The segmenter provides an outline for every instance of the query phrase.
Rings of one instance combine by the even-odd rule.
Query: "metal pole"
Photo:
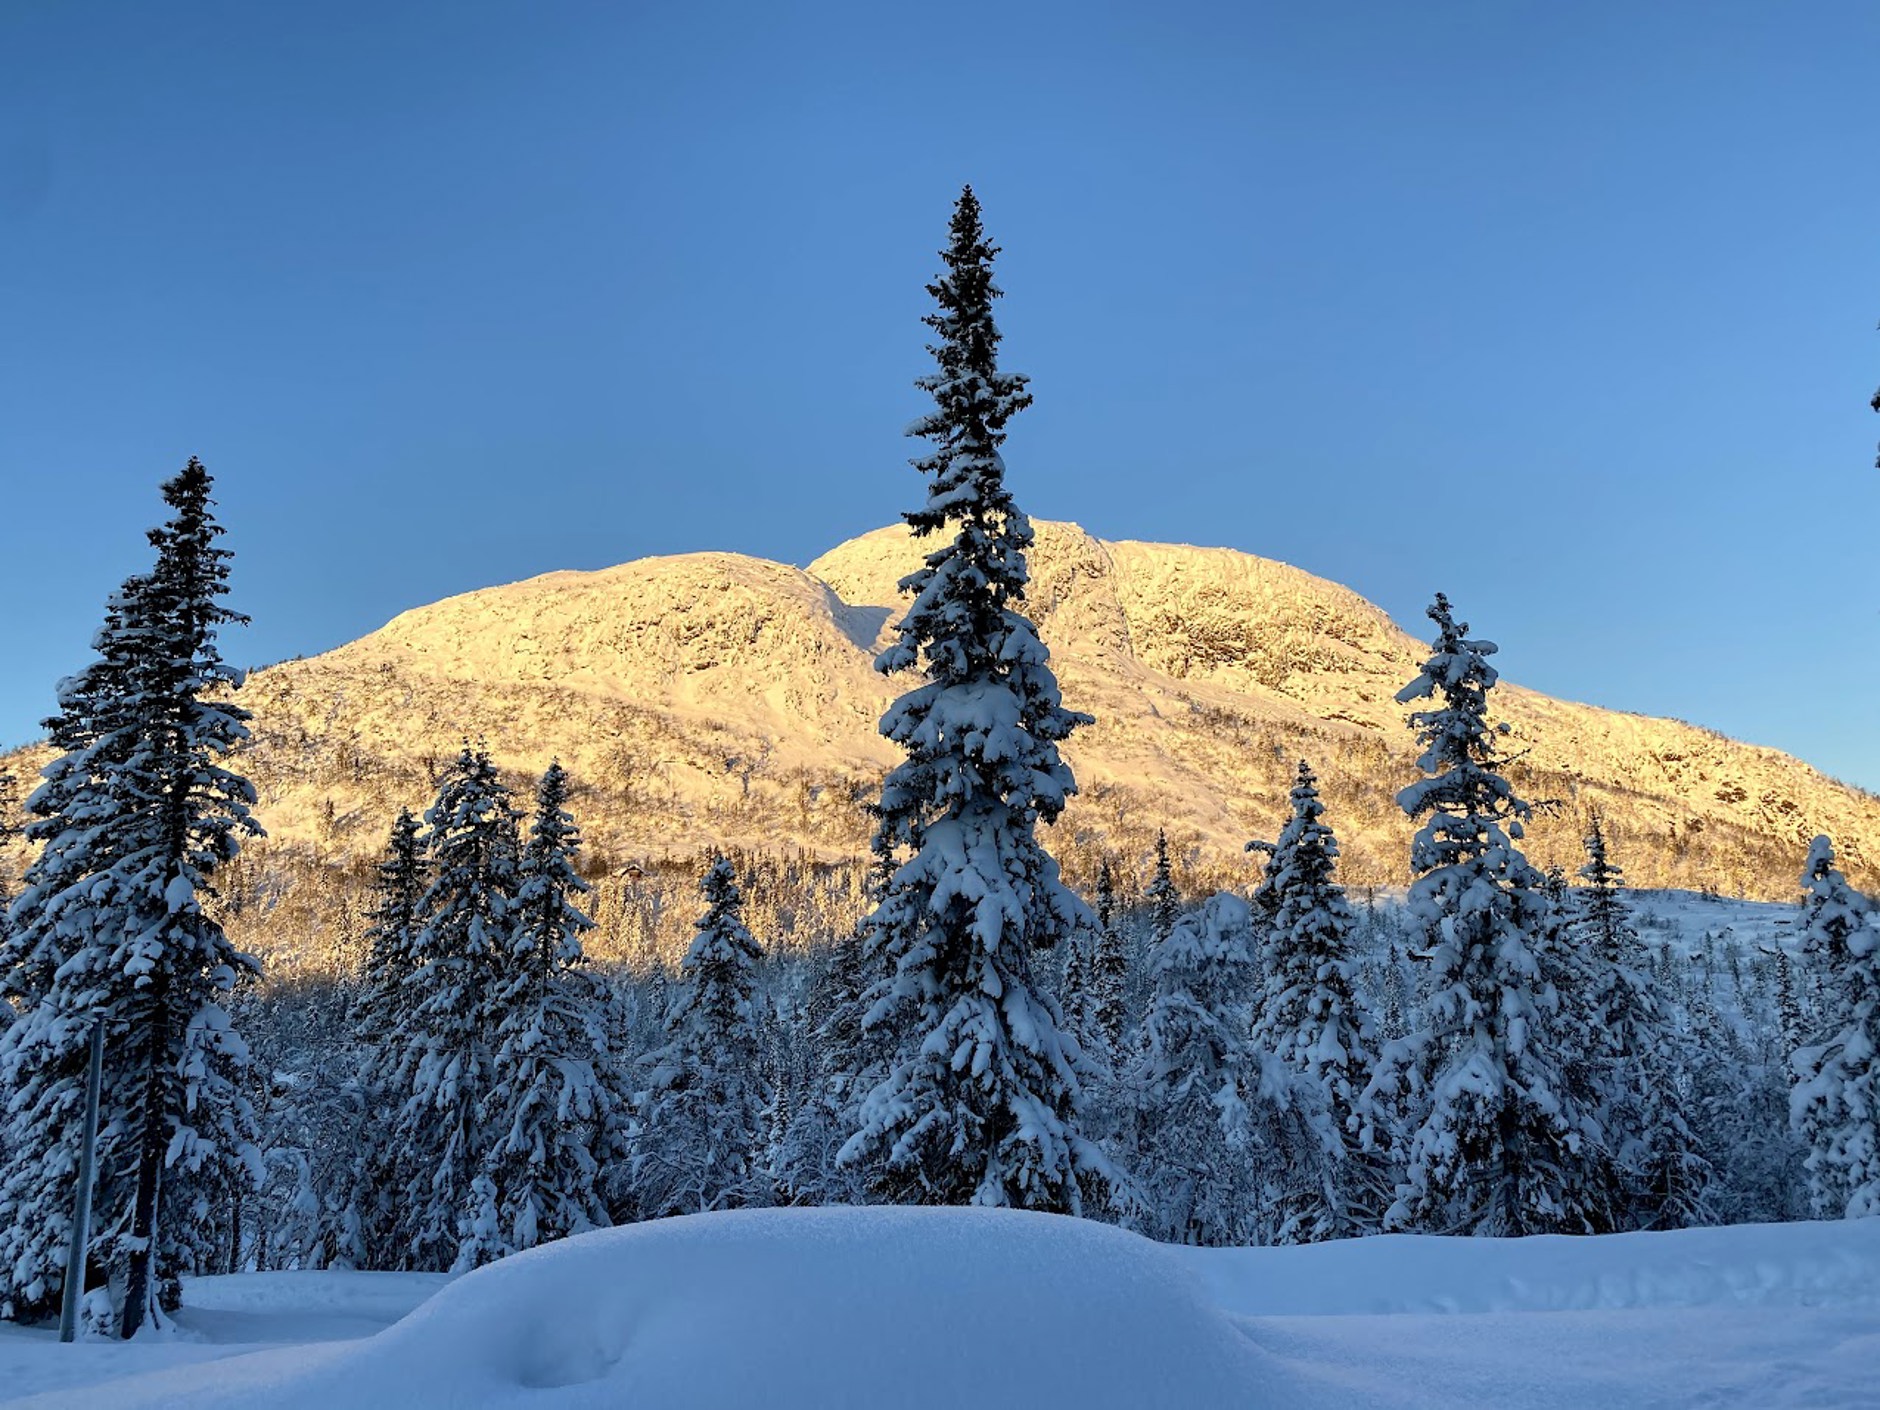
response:
[[[72,1232],[68,1253],[62,1296],[60,1342],[69,1343],[75,1340],[87,1258],[102,1078],[105,1021],[102,1015],[95,1022],[91,1036],[79,1171]]]

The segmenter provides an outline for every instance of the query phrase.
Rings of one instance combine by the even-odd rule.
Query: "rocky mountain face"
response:
[[[849,541],[802,569],[722,552],[651,558],[594,573],[561,572],[408,611],[379,631],[332,652],[255,672],[240,695],[255,717],[255,746],[243,765],[257,784],[269,840],[250,851],[237,882],[246,924],[262,928],[296,889],[357,891],[399,805],[428,805],[435,771],[467,738],[481,738],[521,788],[557,756],[574,778],[594,875],[612,877],[691,859],[709,847],[833,863],[865,853],[868,803],[895,753],[875,730],[884,706],[910,682],[878,677],[871,664],[898,613],[897,581],[918,564],[922,547],[898,526]],[[1106,852],[1126,880],[1143,868],[1157,828],[1166,828],[1188,887],[1244,884],[1254,872],[1244,843],[1277,833],[1298,758],[1317,770],[1353,889],[1403,884],[1410,830],[1393,797],[1415,774],[1416,747],[1394,694],[1415,675],[1426,648],[1353,592],[1285,565],[1228,550],[1098,540],[1072,524],[1038,523],[1029,600],[1070,705],[1098,717],[1064,747],[1082,788],[1051,839],[1073,881],[1087,882]],[[1880,799],[1837,783],[1791,757],[1685,724],[1576,705],[1505,684],[1494,693],[1528,798],[1554,802],[1530,831],[1530,858],[1576,869],[1586,811],[1597,808],[1632,883],[1788,899],[1810,836],[1832,833],[1858,884],[1880,863]],[[1492,620],[1492,601],[1458,606]]]

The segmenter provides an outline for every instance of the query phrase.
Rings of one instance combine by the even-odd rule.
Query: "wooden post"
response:
[[[73,1224],[62,1293],[60,1341],[67,1344],[75,1340],[79,1310],[82,1299],[89,1239],[102,1077],[105,1020],[101,1014],[95,1021],[90,1040],[89,1061],[78,1178]]]

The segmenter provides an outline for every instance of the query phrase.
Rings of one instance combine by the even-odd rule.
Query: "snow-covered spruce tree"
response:
[[[1092,1014],[1092,965],[1086,951],[1094,937],[1087,938],[1082,932],[1075,932],[1064,940],[1064,963],[1059,990],[1064,1032],[1076,1038],[1081,1048],[1088,1045]]]
[[[1291,795],[1291,816],[1270,851],[1252,909],[1262,931],[1260,989],[1254,1000],[1253,1044],[1288,1065],[1301,1080],[1317,1089],[1313,1105],[1326,1113],[1338,1161],[1332,1206],[1301,1211],[1315,1237],[1344,1236],[1375,1228],[1390,1200],[1387,1157],[1375,1111],[1365,1097],[1378,1060],[1374,1019],[1356,996],[1351,941],[1357,921],[1333,875],[1339,850],[1308,762],[1301,760]]]
[[[1152,942],[1158,944],[1167,940],[1181,911],[1179,895],[1174,885],[1165,830],[1159,828],[1155,845],[1151,880],[1144,893],[1144,903],[1149,913]]]
[[[1249,1035],[1249,999],[1257,980],[1252,917],[1246,901],[1223,892],[1178,919],[1168,937],[1150,952],[1154,994],[1140,1034],[1140,1047],[1122,1081],[1134,1105],[1133,1173],[1144,1204],[1134,1223],[1152,1237],[1181,1244],[1226,1245],[1299,1241],[1309,1233],[1310,1216],[1301,1213],[1326,1200],[1329,1159],[1322,1113],[1309,1109],[1310,1092],[1283,1063],[1257,1050]]]
[[[1796,983],[1794,967],[1787,950],[1778,945],[1773,950],[1776,989],[1774,1003],[1774,1035],[1786,1069],[1788,1057],[1806,1043],[1807,1027]]]
[[[407,1000],[406,983],[417,961],[417,945],[429,875],[425,841],[418,818],[401,807],[375,875],[364,962],[353,1000],[351,1022],[353,1084],[358,1110],[350,1186],[345,1192],[320,1196],[329,1205],[321,1217],[327,1264],[358,1269],[400,1267],[403,1255],[394,1242],[401,1231],[401,1193],[410,1171],[402,1169],[395,1134],[403,1101],[395,1080],[401,1019]]]
[[[742,896],[731,863],[717,855],[700,883],[706,907],[681,968],[682,980],[670,1011],[668,1042],[646,1059],[646,1086],[637,1096],[630,1176],[638,1218],[655,1218],[768,1203],[772,1183],[766,1164],[766,1110],[771,1096],[765,1078],[754,994],[762,950],[741,920]]]
[[[599,1190],[596,1151],[613,1117],[614,1090],[609,1086],[601,988],[585,971],[581,936],[594,925],[575,900],[590,889],[574,868],[582,838],[567,808],[567,776],[556,760],[541,779],[532,823],[522,856],[505,963],[489,994],[489,1029],[497,1045],[483,1115],[490,1142],[478,1180],[473,1212],[464,1225],[457,1266],[471,1267],[609,1222]]]
[[[430,879],[425,839],[418,818],[407,808],[399,809],[374,878],[373,897],[366,934],[367,952],[354,1003],[353,1021],[354,1037],[376,1067],[380,1048],[396,1030],[399,1015],[405,1005],[405,984],[416,962],[417,937],[423,921],[423,903]]]
[[[1623,871],[1612,858],[1599,814],[1593,813],[1584,842],[1587,859],[1579,874],[1585,885],[1573,893],[1576,914],[1567,933],[1574,955],[1586,976],[1587,1019],[1580,1030],[1593,1074],[1600,1126],[1619,1184],[1606,1198],[1621,1227],[1668,1228],[1706,1222],[1705,1196],[1711,1175],[1686,1112],[1682,1043],[1674,1016],[1660,998],[1623,896]]]
[[[431,880],[420,907],[424,919],[414,941],[411,969],[404,982],[404,1008],[391,1044],[396,1057],[394,1088],[399,1107],[391,1138],[402,1179],[393,1229],[387,1242],[394,1269],[445,1272],[456,1264],[460,1248],[459,1223],[481,1207],[482,1193],[474,1188],[492,1140],[486,1112],[492,1089],[496,1038],[490,1022],[491,1000],[508,973],[519,878],[517,818],[510,796],[487,752],[466,745],[441,779],[438,797],[425,816]]]
[[[95,1015],[107,1024],[107,1057],[88,1282],[108,1285],[116,1326],[129,1337],[176,1304],[176,1273],[198,1262],[204,1217],[221,1215],[195,1197],[254,1183],[258,1167],[252,1107],[243,1094],[248,1056],[222,1005],[239,978],[259,972],[255,960],[236,951],[204,907],[214,871],[236,855],[243,835],[258,835],[250,784],[218,762],[246,739],[246,713],[223,698],[238,679],[222,662],[215,640],[220,627],[245,620],[224,606],[230,554],[217,546],[208,472],[194,459],[161,489],[173,517],[148,535],[157,557],[151,572],[130,578],[109,605],[92,664],[60,686],[58,714],[46,723],[59,753],[31,801],[29,837],[42,845],[13,911],[15,931],[7,946],[8,988],[25,1010],[0,1043],[0,1080],[9,1094],[4,1174],[0,1176],[0,1278],[12,1317],[39,1318],[56,1306],[62,1282],[88,1037]]]
[[[859,1103],[882,1076],[880,1030],[866,1030],[863,1023],[870,1006],[863,937],[850,931],[826,949],[810,982],[805,1017],[812,1039],[814,1066],[808,1092],[795,1106],[783,1141],[777,1181],[782,1198],[793,1204],[851,1204],[864,1202],[867,1192],[856,1167],[839,1164],[839,1151],[859,1123]]]
[[[1094,1005],[1092,1037],[1102,1042],[1107,1056],[1113,1063],[1122,1050],[1127,1015],[1125,999],[1125,983],[1127,976],[1127,958],[1116,918],[1114,881],[1109,861],[1106,856],[1100,865],[1096,897],[1097,935],[1091,967]]]
[[[1872,901],[1853,889],[1837,867],[1831,840],[1819,835],[1811,845],[1802,879],[1804,890],[1801,948],[1811,964],[1826,973],[1828,1000],[1814,1041],[1794,1053],[1790,1120],[1809,1147],[1807,1162],[1813,1205],[1819,1217],[1857,1218],[1880,1214],[1880,918]]]
[[[1680,964],[1660,984],[1660,1000],[1671,1000],[1681,1017],[1678,1034],[1681,1089],[1699,1145],[1715,1165],[1716,1177],[1706,1192],[1706,1217],[1719,1224],[1777,1222],[1810,1217],[1805,1145],[1790,1127],[1788,1061],[1765,1062],[1715,1004],[1708,981],[1699,979],[1689,966]]]
[[[1578,873],[1586,887],[1576,899],[1580,931],[1595,952],[1615,964],[1629,958],[1636,959],[1644,954],[1623,895],[1624,879],[1622,867],[1612,858],[1599,812],[1591,812],[1583,844],[1587,860]]]
[[[1597,1125],[1573,1102],[1550,1038],[1555,999],[1536,952],[1551,918],[1538,890],[1541,878],[1515,845],[1530,810],[1504,779],[1496,729],[1487,722],[1487,695],[1498,675],[1488,661],[1495,644],[1469,638],[1440,593],[1430,611],[1438,636],[1420,675],[1397,696],[1403,702],[1437,697],[1439,705],[1410,715],[1424,750],[1418,765],[1427,776],[1401,791],[1397,801],[1410,818],[1423,820],[1412,846],[1411,912],[1421,927],[1432,976],[1424,1030],[1388,1047],[1374,1086],[1383,1097],[1409,1087],[1424,1112],[1409,1140],[1406,1165],[1386,1227],[1487,1235],[1593,1231],[1597,1226]]]
[[[349,1020],[355,995],[349,982],[309,979],[290,985],[244,986],[231,1013],[253,1046],[254,1098],[266,1173],[259,1194],[238,1200],[224,1255],[240,1268],[364,1268],[366,1257],[351,1199],[358,1182],[359,1153],[367,1132],[368,1097],[361,1087]]]
[[[1404,956],[1393,935],[1387,941],[1380,980],[1378,1020],[1380,1039],[1386,1043],[1401,1038],[1405,1032],[1409,1006],[1409,987]]]
[[[797,1203],[798,1189],[793,1180],[794,1164],[790,1134],[811,1087],[801,1045],[796,1039],[807,1028],[807,1016],[800,1001],[792,999],[787,1022],[781,1017],[764,1032],[766,1043],[765,1070],[770,1096],[764,1115],[763,1166],[769,1180],[771,1202],[783,1206]]]
[[[45,781],[28,801],[28,838],[42,847],[26,873],[23,894],[10,910],[0,979],[10,1006],[29,1018],[0,1040],[0,1075],[8,1089],[7,1126],[0,1149],[0,1310],[17,1321],[40,1320],[58,1307],[69,1233],[69,1191],[75,1175],[89,1015],[108,1006],[111,990],[101,978],[83,994],[64,998],[70,1017],[42,1007],[53,998],[55,977],[69,954],[88,948],[99,927],[122,923],[112,908],[86,906],[85,882],[109,867],[123,839],[98,827],[115,809],[116,772],[138,737],[127,719],[134,651],[142,635],[126,627],[127,598],[141,586],[134,578],[108,600],[103,626],[92,642],[97,658],[58,687],[59,712],[45,722],[56,757],[42,771]],[[125,1126],[100,1123],[98,1213],[88,1254],[87,1287],[95,1286],[112,1272],[113,1233],[103,1219],[128,1207],[130,1171]],[[104,1099],[120,1109],[127,1099],[116,1082],[104,1088]]]
[[[14,773],[0,766],[0,967],[10,951],[6,938],[11,934],[10,910],[13,897],[12,877],[5,862],[5,853],[23,832],[16,819],[18,810],[18,786]],[[4,987],[0,987],[0,1028],[10,1023],[13,1016],[13,1008],[4,1002],[5,994]],[[4,986],[4,969],[0,968],[0,986]]]
[[[899,863],[867,925],[868,944],[885,976],[868,1020],[895,1033],[896,1060],[865,1101],[844,1158],[864,1161],[880,1196],[907,1203],[1007,1205],[1072,1212],[1081,1208],[1080,1176],[1100,1174],[1103,1159],[1078,1130],[1080,1095],[1075,1046],[1064,1041],[1055,1007],[1034,982],[1032,956],[1087,923],[1087,910],[1064,886],[1035,829],[1056,819],[1076,785],[1056,746],[1089,717],[1063,708],[1046,649],[1022,609],[1033,530],[1007,490],[1000,448],[1009,418],[1031,402],[1022,376],[998,369],[991,266],[996,250],[983,233],[978,200],[968,187],[954,208],[943,275],[928,287],[939,308],[924,319],[936,333],[936,371],[919,382],[936,406],[909,429],[932,443],[915,467],[930,478],[926,503],[904,517],[917,536],[952,532],[899,587],[914,599],[876,668],[886,674],[922,669],[928,678],[891,705],[880,727],[908,756],[885,779],[878,812],[877,853]]]
[[[1600,997],[1608,982],[1597,955],[1581,945],[1574,929],[1576,911],[1564,866],[1552,863],[1541,872],[1537,892],[1546,917],[1529,939],[1541,986],[1552,991],[1553,1005],[1547,1028],[1549,1049],[1555,1054],[1563,1089],[1575,1109],[1596,1120],[1607,1114],[1607,1037],[1600,1029]],[[1626,1175],[1608,1148],[1602,1126],[1602,1140],[1585,1169],[1589,1189],[1597,1191],[1590,1206],[1598,1211],[1594,1226],[1603,1229],[1620,1224],[1631,1201]]]

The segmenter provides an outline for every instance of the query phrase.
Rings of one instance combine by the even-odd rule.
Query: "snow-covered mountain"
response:
[[[598,857],[610,866],[720,846],[859,856],[868,831],[862,808],[894,753],[875,731],[883,706],[908,683],[876,676],[870,663],[899,609],[895,583],[917,563],[920,547],[898,526],[845,542],[803,569],[723,552],[651,558],[596,572],[560,572],[423,606],[335,652],[258,671],[241,694],[256,717],[257,747],[248,761],[272,843],[337,861],[375,854],[397,806],[429,802],[431,766],[480,735],[504,767],[534,774],[558,756],[578,783],[574,803]],[[1107,847],[1128,876],[1165,826],[1191,886],[1243,879],[1243,843],[1278,828],[1297,756],[1318,770],[1352,885],[1391,885],[1403,880],[1409,831],[1392,798],[1414,774],[1415,749],[1394,693],[1415,675],[1424,647],[1356,593],[1286,565],[1223,549],[1098,540],[1073,524],[1038,523],[1030,601],[1070,705],[1098,717],[1065,747],[1083,790],[1052,839],[1079,879]],[[1686,724],[1596,709],[1504,684],[1494,703],[1526,758],[1515,773],[1528,796],[1562,805],[1532,831],[1531,856],[1576,866],[1585,809],[1597,805],[1633,882],[1786,899],[1811,835],[1831,832],[1857,880],[1880,858],[1880,799],[1832,781],[1797,759]],[[1492,627],[1493,601],[1461,601],[1461,611]]]

